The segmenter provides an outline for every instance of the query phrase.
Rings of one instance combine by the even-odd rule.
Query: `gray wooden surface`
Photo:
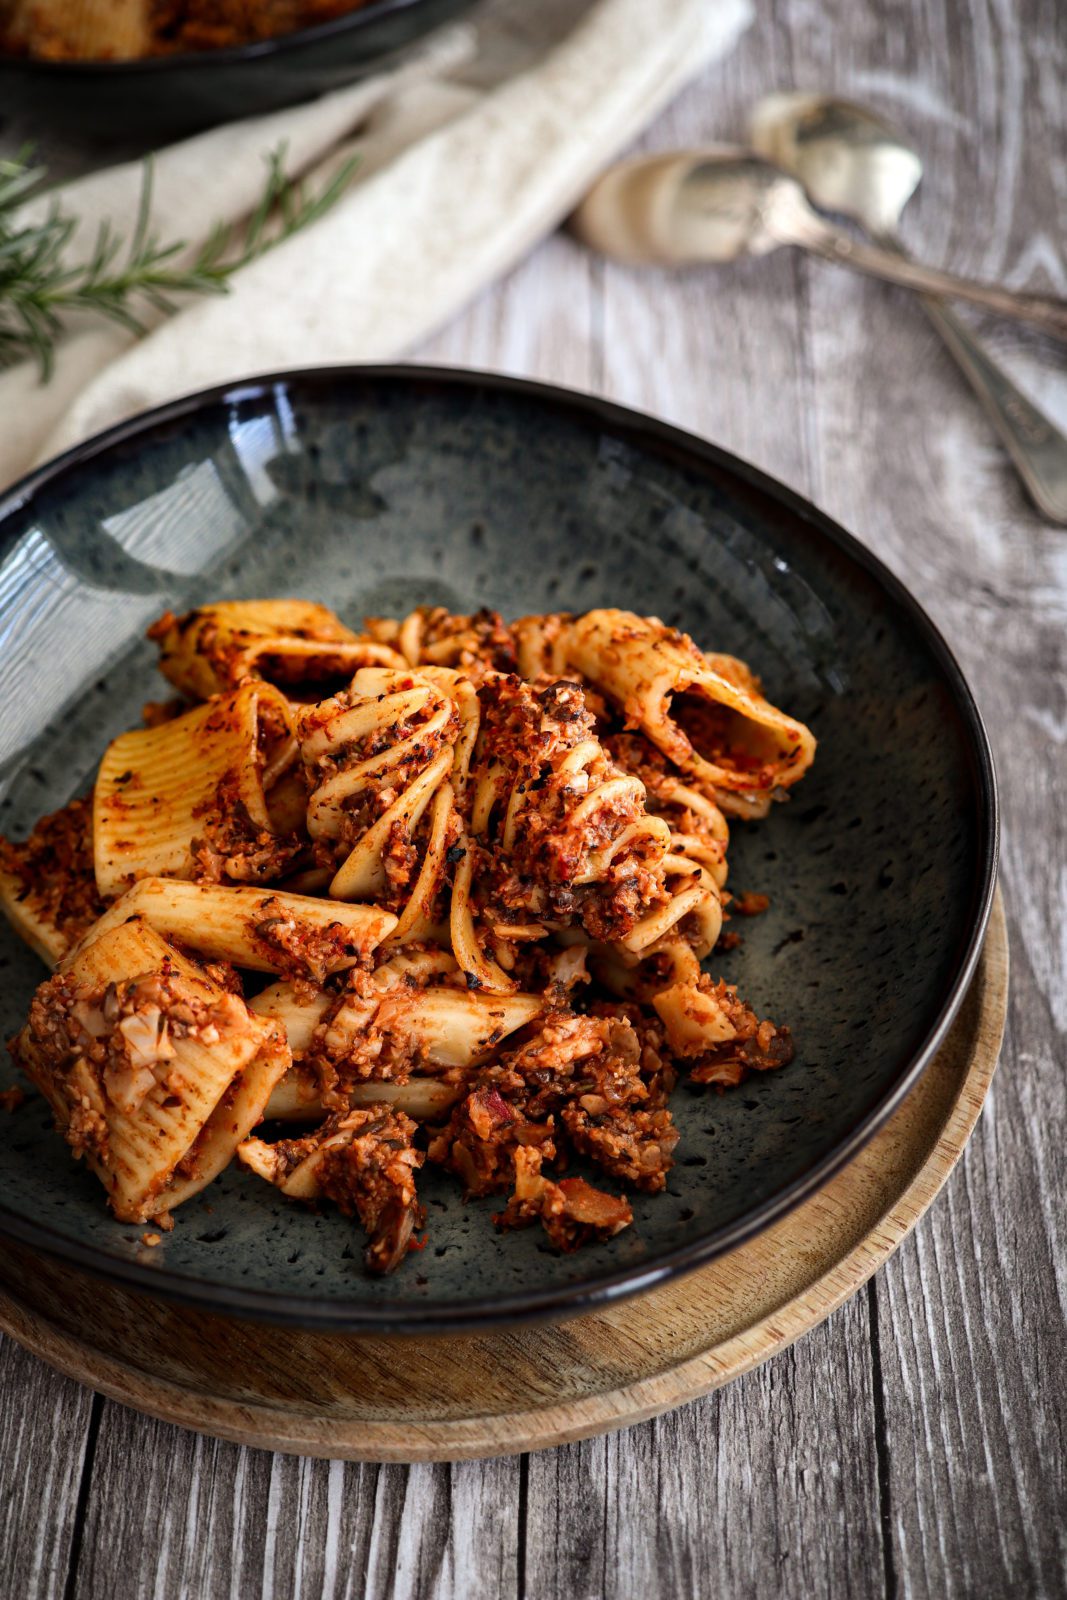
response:
[[[731,270],[660,280],[604,266],[557,237],[415,355],[422,360],[497,368],[601,391],[716,439],[812,497],[886,558],[931,610],[970,674],[996,743],[1005,812],[1003,878],[1012,928],[1013,998],[1006,1049],[990,1104],[964,1161],[931,1214],[866,1291],[798,1346],[710,1399],[627,1432],[525,1459],[406,1469],[319,1464],[233,1448],[148,1421],[55,1376],[8,1342],[0,1342],[0,1598],[130,1600],[135,1596],[618,1597],[1054,1596],[1067,1593],[1067,1359],[1065,1355],[1067,1144],[1067,827],[1063,821],[1067,734],[1067,532],[1043,524],[1024,504],[976,406],[917,310],[901,295],[787,253]],[[647,136],[649,146],[739,136],[748,102],[775,87],[833,87],[880,106],[914,135],[930,166],[905,233],[930,258],[960,271],[1067,294],[1067,16],[1058,0],[758,0],[758,19],[737,53],[695,85]],[[1064,348],[990,325],[988,331],[1024,386],[1067,426]]]

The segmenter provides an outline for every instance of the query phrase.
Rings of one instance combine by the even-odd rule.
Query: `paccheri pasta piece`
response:
[[[725,815],[707,790],[669,770],[667,759],[640,733],[625,733],[609,737],[604,743],[612,757],[622,768],[638,777],[644,786],[646,810],[667,822],[670,832],[670,853],[676,856],[685,856],[705,871],[721,892],[728,876],[727,855],[729,832]]]
[[[152,46],[151,0],[13,0],[6,15],[0,6],[0,49],[28,53],[43,59],[67,60],[72,59],[125,60],[146,55]]]
[[[758,682],[744,663],[725,655],[703,655],[689,637],[656,621],[623,611],[597,610],[578,618],[568,630],[565,650],[568,661],[623,709],[628,726],[638,727],[678,768],[713,786],[723,803],[733,805],[743,815],[760,815],[776,791],[797,782],[813,761],[816,742],[807,728],[766,702]]]
[[[564,679],[536,689],[514,676],[487,676],[479,689],[480,725],[466,790],[465,832],[459,845],[450,914],[452,944],[459,964],[485,988],[502,990],[515,984],[512,973],[524,945],[573,926],[581,926],[591,938],[615,940],[632,931],[647,913],[670,898],[664,872],[670,829],[646,813],[642,783],[615,765],[599,741],[580,685]]]
[[[423,1225],[424,1215],[416,1195],[415,1172],[425,1158],[412,1144],[416,1124],[389,1104],[380,1103],[336,1114],[306,1138],[269,1144],[249,1139],[237,1151],[244,1164],[292,1198],[310,1201],[328,1198],[346,1214],[358,1216],[368,1236],[364,1262],[370,1272],[381,1275],[394,1269],[408,1250],[415,1230]]]
[[[470,831],[476,839],[499,845],[506,874],[532,886],[516,906],[513,890],[506,909],[564,924],[578,919],[593,938],[618,938],[633,927],[646,908],[664,898],[661,869],[669,843],[669,828],[646,812],[643,784],[613,762],[598,738],[581,686],[564,679],[535,690],[513,676],[488,680],[481,691],[482,721],[473,770]]]
[[[85,945],[66,969],[40,985],[32,1004],[29,1020],[12,1045],[15,1061],[48,1098],[60,1128],[76,1155],[82,1155],[104,1184],[114,1213],[122,1221],[143,1221],[171,1209],[198,1192],[222,1170],[263,1113],[273,1088],[292,1060],[280,1026],[250,1013],[240,997],[222,986],[138,920],[112,928]]]
[[[290,691],[296,699],[321,699],[330,680],[344,684],[359,667],[377,664],[404,666],[402,655],[384,645],[358,637],[323,605],[296,600],[222,601],[178,616],[168,612],[149,628],[149,636],[160,645],[160,671],[183,693],[202,700],[237,686],[249,678],[262,678]]]
[[[268,1115],[287,1120],[309,1120],[341,1105],[362,1103],[387,1087],[389,1101],[419,1120],[438,1117],[461,1095],[466,1074],[493,1054],[504,1039],[533,1020],[545,1007],[543,995],[485,995],[468,991],[452,959],[443,952],[398,952],[372,973],[357,973],[340,993],[306,992],[306,987],[283,982],[269,987],[250,1002],[257,1014],[278,1019],[285,1027],[294,1059],[293,1069],[274,1091]]]
[[[356,1082],[344,1090],[343,1098],[350,1109],[373,1104],[388,1104],[420,1123],[436,1123],[446,1117],[463,1092],[463,1086],[442,1078],[414,1074],[403,1081],[384,1081],[375,1079]],[[282,1123],[317,1123],[327,1114],[319,1072],[305,1064],[296,1064],[276,1086],[264,1115],[266,1120]]]
[[[750,1072],[773,1069],[788,1064],[794,1057],[794,1045],[789,1027],[777,1027],[769,1019],[760,1019],[750,1006],[738,998],[735,987],[716,982],[690,964],[692,958],[686,952],[679,960],[673,982],[652,994],[652,1003],[664,1024],[669,1045],[676,1058],[687,1062],[691,1081],[729,1088],[741,1082]]]
[[[88,930],[106,908],[98,889],[94,869],[90,798],[82,797],[40,820],[24,843],[16,844],[0,838],[0,907],[20,936],[50,968],[55,965]]]
[[[566,649],[569,629],[573,619],[568,613],[533,614],[519,619],[511,626],[516,643],[518,674],[527,681],[561,678],[567,676],[569,665]]]
[[[300,746],[309,784],[308,831],[337,868],[329,884],[330,894],[344,900],[372,898],[391,907],[399,917],[396,940],[424,938],[435,921],[447,853],[459,831],[451,778],[462,727],[459,688],[407,670],[365,669],[356,673],[349,691],[309,709],[299,721]]]
[[[419,607],[400,622],[383,618],[367,619],[367,629],[375,639],[398,650],[409,667],[442,667],[460,671],[476,680],[484,670],[511,674],[518,667],[515,634],[497,612],[486,609],[464,615],[451,613],[444,607]]]
[[[692,948],[682,939],[667,940],[650,958],[628,967],[610,956],[598,962],[598,974],[605,986],[623,998],[653,1009],[663,1025],[666,1045],[673,1059],[688,1066],[691,1081],[724,1087],[740,1083],[750,1070],[764,1070],[789,1063],[795,1051],[790,1030],[759,1018],[752,1008],[737,997],[736,988],[713,980],[703,972]]]
[[[108,908],[88,939],[137,917],[167,938],[209,960],[224,961],[247,970],[302,977],[318,982],[369,957],[396,925],[394,916],[371,905],[351,905],[299,895],[253,888],[190,883],[175,879],[147,878],[135,884]]]
[[[135,880],[147,876],[171,876],[190,880],[264,883],[274,881],[292,869],[306,845],[296,830],[280,833],[271,812],[270,795],[298,757],[290,704],[279,690],[263,681],[247,683],[159,726],[132,731],[116,738],[105,753],[94,789],[94,851],[97,882],[102,896],[115,896]]]

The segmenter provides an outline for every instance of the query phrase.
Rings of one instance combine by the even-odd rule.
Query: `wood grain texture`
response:
[[[120,1406],[106,1402],[101,1422],[96,1470],[87,1504],[83,1552],[71,1600],[143,1600],[156,1596],[195,1596],[197,1600],[227,1600],[230,1596],[311,1597],[321,1600],[404,1600],[421,1595],[487,1600],[516,1591],[517,1529],[514,1507],[520,1470],[519,1460],[446,1466],[381,1467],[309,1460],[238,1447],[144,1418]],[[143,1486],[140,1495],[123,1497],[115,1489],[134,1482]]]
[[[75,1544],[81,1507],[79,1497],[93,1413],[99,1411],[100,1401],[88,1391],[39,1363],[8,1337],[0,1338],[0,1592],[33,1600],[52,1600],[63,1588]]]
[[[873,1432],[862,1425],[872,1403],[870,1369],[864,1386],[859,1362],[855,1380],[839,1366],[845,1341],[855,1350],[866,1348],[867,1304],[858,1296],[802,1342],[723,1389],[634,1429],[529,1457],[528,1594],[537,1597],[629,1600],[638,1595],[718,1600],[719,1596],[882,1594],[881,1548]]]
[[[1003,881],[1012,924],[1014,991],[1006,1065],[962,1180],[875,1285],[890,1572],[904,1593],[928,1598],[982,1594],[1057,1595],[1067,1586],[1064,1516],[1067,1506],[1064,1198],[1067,1193],[1064,1077],[1067,976],[1063,935],[1067,837],[1054,797],[1064,784],[1065,589],[1062,533],[1032,516],[952,365],[903,296],[868,293],[843,273],[805,266],[811,308],[814,434],[818,458],[831,464],[818,495],[825,508],[851,526],[920,594],[960,657],[990,725],[1005,805]],[[1063,157],[1067,36],[1063,14],[1046,5],[1014,7],[978,1],[965,12],[924,5],[921,28],[889,30],[869,41],[863,69],[886,109],[922,143],[930,169],[908,220],[909,239],[936,260],[1020,286],[1063,289],[1067,202]],[[998,329],[997,346],[1018,376],[1062,423],[1067,419],[1062,349]],[[825,26],[808,34],[812,82],[840,82],[852,63],[846,37],[855,11],[844,3],[825,7]],[[796,2],[788,9],[796,41],[809,8]],[[1032,381],[1039,358],[1050,373],[1042,387]]]
[[[416,356],[493,367],[598,389],[706,434],[814,497],[880,553],[930,608],[971,677],[997,749],[1005,812],[1003,862],[1014,962],[1012,1019],[993,1102],[948,1192],[867,1291],[791,1352],[677,1415],[528,1461],[480,1465],[485,1535],[466,1529],[457,1592],[483,1592],[487,1567],[502,1594],[793,1596],[1058,1596],[1065,1591],[1064,1309],[1067,1010],[1067,832],[1061,808],[1067,765],[1067,563],[1063,535],[1028,510],[972,398],[923,320],[903,296],[786,252],[732,271],[656,280],[609,271],[560,238],[547,244]],[[739,136],[750,98],[780,87],[833,88],[883,109],[918,141],[928,173],[904,220],[907,242],[940,265],[1067,293],[1067,21],[1056,0],[756,0],[757,20],[738,53],[708,73],[646,137],[647,146]],[[171,1549],[185,1535],[191,1499],[211,1555],[207,1594],[243,1594],[226,1504],[228,1460],[253,1453],[210,1446],[106,1405],[123,1419],[122,1445],[90,1474],[97,1511],[79,1546],[78,1585],[94,1561],[99,1593],[108,1576],[96,1546],[125,1501],[153,1496]],[[451,1470],[312,1466],[304,1483],[343,1483],[345,1514],[301,1521],[300,1499],[276,1499],[276,1549],[311,1539],[305,1566],[284,1563],[272,1593],[315,1597],[319,1539],[354,1594],[370,1542],[369,1593],[386,1593],[399,1520],[434,1552]],[[0,1508],[22,1502],[52,1439],[73,1428],[80,1460],[91,1413],[65,1410],[69,1386],[1,1356],[4,1415],[20,1419],[0,1440]],[[1063,348],[984,320],[980,325],[1024,389],[1067,426]],[[18,1523],[19,1563],[8,1560],[11,1522],[0,1537],[0,1572],[41,1573],[68,1548],[79,1488],[75,1471],[35,1527]],[[157,1570],[133,1515],[126,1519],[110,1594],[178,1595],[179,1566]],[[265,1548],[268,1499],[244,1498],[240,1540]],[[434,1560],[405,1565],[401,1593],[433,1595]],[[114,1578],[130,1561],[137,1588]]]

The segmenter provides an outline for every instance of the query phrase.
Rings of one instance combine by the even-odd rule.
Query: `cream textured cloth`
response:
[[[29,363],[0,374],[0,485],[92,433],[149,406],[213,383],[285,367],[397,359],[514,263],[565,216],[598,172],[632,141],[690,78],[732,45],[750,18],[747,0],[500,0],[465,25],[443,31],[401,66],[309,105],[217,129],[170,147],[156,156],[153,223],[160,236],[201,240],[216,219],[245,216],[263,187],[265,154],[285,141],[288,168],[320,184],[337,162],[357,150],[362,160],[355,183],[328,215],[237,274],[228,297],[189,300],[142,339],[98,322],[73,332],[62,347],[55,377],[44,387]],[[62,203],[82,219],[75,243],[87,250],[102,217],[126,233],[133,222],[141,183],[139,162],[94,173],[65,187]]]

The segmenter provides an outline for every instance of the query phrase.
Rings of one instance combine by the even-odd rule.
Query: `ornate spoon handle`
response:
[[[1067,302],[1056,298],[1008,290],[1000,286],[984,284],[920,264],[893,251],[858,239],[836,228],[813,213],[793,208],[788,216],[780,212],[781,225],[776,229],[773,217],[769,223],[779,242],[799,244],[824,258],[847,265],[903,287],[938,297],[959,298],[1003,316],[1030,322],[1061,338],[1067,338]]]
[[[949,309],[933,298],[922,296],[922,304],[930,320],[963,371],[1012,460],[1028,492],[1040,512],[1051,521],[1067,525],[1067,437],[1018,388],[975,339],[969,330]]]

